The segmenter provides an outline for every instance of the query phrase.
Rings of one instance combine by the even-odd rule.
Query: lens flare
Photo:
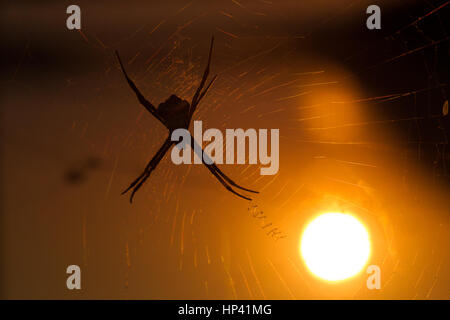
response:
[[[359,273],[366,264],[370,255],[370,244],[369,235],[363,224],[357,219],[351,215],[339,213],[326,213],[319,216],[307,225],[302,235],[300,247],[301,255],[308,269],[315,275],[323,279],[330,281],[337,281],[347,279]]]

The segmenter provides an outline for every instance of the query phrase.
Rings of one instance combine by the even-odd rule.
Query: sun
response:
[[[323,279],[330,281],[337,281],[347,279],[359,273],[366,264],[370,255],[370,244],[369,235],[366,229],[362,223],[352,215],[339,213],[326,213],[319,216],[309,223],[302,234],[300,246],[301,255],[308,269],[315,275]]]

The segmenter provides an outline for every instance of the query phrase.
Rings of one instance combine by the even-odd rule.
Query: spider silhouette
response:
[[[171,95],[165,102],[159,104],[157,108],[143,96],[134,83],[128,76],[117,51],[115,52],[117,56],[122,71],[129,85],[136,95],[140,103],[157,119],[169,130],[169,135],[163,144],[147,165],[141,175],[133,181],[127,189],[122,192],[123,195],[133,188],[130,198],[130,204],[135,194],[145,182],[167,152],[176,141],[171,141],[171,135],[174,130],[181,128],[188,130],[192,117],[201,100],[205,95],[217,77],[216,74],[203,91],[207,78],[208,78],[214,41],[212,36],[209,53],[208,62],[199,86],[196,91],[190,104],[188,101],[182,99],[175,95]],[[235,191],[231,186],[253,193],[259,193],[257,192],[240,186],[233,181],[220,170],[215,163],[208,164],[203,161],[203,148],[202,153],[200,156],[202,162],[208,169],[227,190],[238,196],[247,200],[251,199]],[[191,135],[191,148],[196,142]]]

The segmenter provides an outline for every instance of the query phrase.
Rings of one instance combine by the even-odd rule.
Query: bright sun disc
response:
[[[370,254],[370,244],[368,232],[361,222],[354,217],[348,214],[336,213],[327,213],[319,216],[308,224],[302,235],[300,248],[302,257],[310,271],[317,276],[325,280],[334,281],[342,280],[356,275],[366,264]]]

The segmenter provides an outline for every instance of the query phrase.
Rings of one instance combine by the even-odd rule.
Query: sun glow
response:
[[[315,275],[323,279],[330,281],[337,281],[346,279],[359,273],[366,264],[370,255],[370,242],[368,232],[362,223],[357,219],[349,214],[335,213],[326,213],[319,216],[309,223],[302,234],[300,246],[301,255],[308,269]]]

